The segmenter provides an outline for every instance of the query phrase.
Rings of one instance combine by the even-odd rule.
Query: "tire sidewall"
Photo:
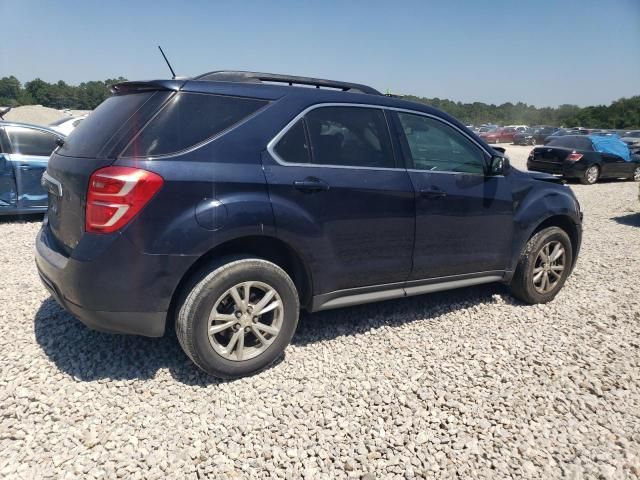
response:
[[[244,376],[261,370],[277,359],[289,343],[296,329],[299,313],[299,301],[293,283],[285,272],[274,264],[260,259],[249,259],[236,262],[229,268],[222,267],[208,275],[195,287],[199,289],[188,312],[181,310],[179,314],[189,316],[187,321],[191,323],[191,329],[193,353],[196,358],[192,358],[198,366],[209,373],[219,376],[228,377]],[[209,316],[217,300],[232,287],[245,281],[257,281],[265,283],[275,289],[283,303],[284,312],[281,330],[275,340],[262,354],[245,361],[235,361],[224,358],[215,351],[211,345],[208,336]]]
[[[563,287],[571,271],[573,264],[573,252],[571,242],[567,234],[561,229],[557,227],[551,227],[536,234],[530,241],[524,254],[525,256],[521,265],[523,269],[524,281],[524,288],[528,297],[530,297],[533,303],[546,303],[554,299]],[[563,246],[565,250],[566,266],[561,278],[555,289],[550,292],[543,294],[538,292],[533,285],[532,273],[535,266],[535,262],[542,247],[551,241],[559,241]]]

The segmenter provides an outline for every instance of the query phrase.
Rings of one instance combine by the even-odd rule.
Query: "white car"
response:
[[[83,116],[73,117],[65,117],[59,120],[54,122],[49,125],[50,128],[67,136],[88,116],[83,114]]]

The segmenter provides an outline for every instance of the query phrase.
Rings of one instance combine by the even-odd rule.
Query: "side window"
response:
[[[57,146],[55,142],[56,136],[39,130],[22,127],[12,126],[8,126],[6,130],[13,153],[34,156],[44,156],[48,157]]]
[[[391,142],[384,112],[380,109],[356,107],[322,107],[311,111],[306,115],[306,119],[312,150],[312,160],[313,164],[379,168],[395,168],[395,162]]]
[[[425,116],[403,113],[397,113],[403,128],[409,148],[413,163],[413,168],[421,170],[457,172],[462,173],[485,174],[485,161],[483,152],[467,138],[451,127],[437,120]]]
[[[307,142],[303,119],[299,120],[295,125],[291,127],[279,141],[275,147],[275,151],[280,158],[286,162],[293,163],[310,163],[310,154]]]

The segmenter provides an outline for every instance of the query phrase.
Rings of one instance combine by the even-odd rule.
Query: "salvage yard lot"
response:
[[[284,359],[260,375],[228,382],[217,381],[198,371],[180,349],[173,335],[160,339],[116,336],[90,331],[59,308],[40,284],[33,261],[33,246],[40,219],[0,219],[0,351],[0,478],[35,478],[95,477],[146,478],[406,478],[457,474],[464,478],[595,476],[622,478],[640,475],[640,208],[637,183],[616,181],[587,186],[572,184],[585,213],[585,234],[576,270],[554,302],[546,305],[526,306],[514,300],[502,285],[490,285],[314,314],[304,314]],[[531,147],[506,146],[514,164],[523,169]]]

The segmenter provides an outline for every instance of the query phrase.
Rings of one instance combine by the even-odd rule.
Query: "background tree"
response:
[[[409,95],[402,98],[439,108],[467,124],[479,125],[487,123],[502,125],[514,124],[563,126],[567,127],[580,126],[591,128],[633,129],[640,128],[640,96],[616,100],[608,106],[602,105],[583,107],[567,104],[561,105],[555,108],[545,107],[540,108],[521,102],[514,103],[508,102],[498,105],[479,102],[465,103],[445,99],[420,97]],[[109,88],[112,84],[127,80],[121,77],[99,81],[88,81],[76,86],[61,81],[49,83],[37,78],[23,85],[15,76],[0,77],[0,106],[12,106],[36,104],[59,109],[75,109],[90,110],[95,108],[111,95]]]

